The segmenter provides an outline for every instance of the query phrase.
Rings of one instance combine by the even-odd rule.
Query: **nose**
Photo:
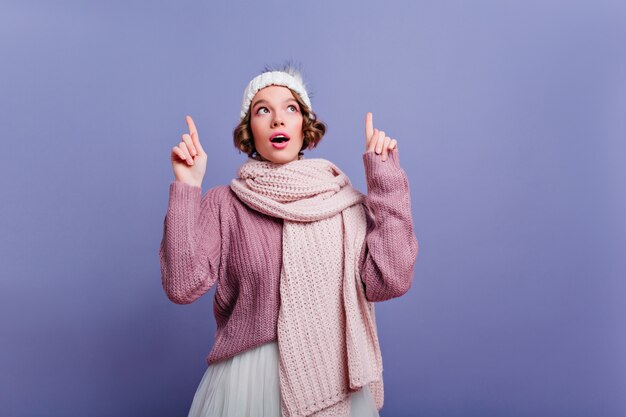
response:
[[[275,115],[272,121],[272,127],[283,126],[284,126],[284,123],[282,119],[279,115],[275,113]]]

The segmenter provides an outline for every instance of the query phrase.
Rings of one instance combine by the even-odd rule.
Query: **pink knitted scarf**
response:
[[[279,164],[249,158],[238,170],[238,178],[232,180],[230,187],[245,204],[262,213],[283,219],[283,258],[280,281],[281,304],[278,318],[279,370],[282,401],[281,408],[284,417],[316,416],[349,416],[349,394],[368,384],[379,410],[383,406],[382,360],[376,326],[374,304],[366,300],[360,276],[360,256],[366,233],[365,207],[362,203],[365,196],[353,187],[345,174],[332,163],[324,159],[301,159],[284,164]]]

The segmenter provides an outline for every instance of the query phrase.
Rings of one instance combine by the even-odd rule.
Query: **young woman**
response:
[[[306,88],[298,71],[288,66],[280,70],[267,70],[250,81],[244,93],[239,124],[234,131],[234,145],[249,156],[229,185],[221,185],[200,193],[208,158],[193,120],[187,115],[188,131],[170,153],[175,179],[169,187],[169,199],[160,254],[163,287],[170,301],[181,304],[192,303],[216,284],[214,311],[217,328],[214,344],[206,359],[208,366],[193,398],[189,417],[244,416],[264,417],[317,416],[377,416],[383,404],[382,358],[379,346],[373,302],[399,297],[410,289],[418,245],[413,229],[407,177],[399,162],[397,141],[373,127],[372,114],[366,114],[364,163],[368,192],[367,196],[353,188],[347,176],[328,159],[304,159],[303,150],[316,147],[327,128],[315,115]]]

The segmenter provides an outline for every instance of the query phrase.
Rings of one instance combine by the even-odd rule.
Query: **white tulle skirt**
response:
[[[229,359],[208,366],[195,393],[188,417],[281,417],[280,404],[281,398],[279,382],[279,357],[277,341],[255,347]],[[367,385],[360,390],[352,394],[350,399],[351,417],[379,417],[373,398]]]

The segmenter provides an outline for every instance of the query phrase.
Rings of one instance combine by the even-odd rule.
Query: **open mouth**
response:
[[[278,134],[276,135],[271,137],[270,140],[273,143],[281,143],[289,141],[290,139],[289,137],[283,134]]]

